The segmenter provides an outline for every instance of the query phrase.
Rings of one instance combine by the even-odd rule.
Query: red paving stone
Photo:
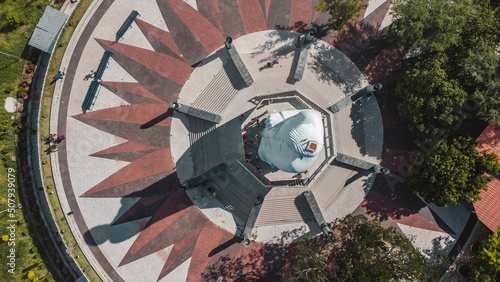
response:
[[[225,41],[224,37],[218,29],[209,22],[206,18],[184,1],[180,0],[165,0],[170,4],[177,14],[194,35],[204,47],[208,53],[211,53],[223,45]]]
[[[379,107],[382,115],[382,119],[384,128],[392,127],[396,126],[401,125],[401,124],[406,125],[406,121],[399,115],[397,107],[397,104],[390,104],[392,105],[388,105]]]
[[[363,32],[357,41],[360,42],[366,39],[378,31],[382,22],[386,15],[390,7],[391,3],[390,1],[386,1],[385,3],[378,7],[369,15],[367,15],[363,21],[364,24],[368,24],[367,21],[371,21],[368,27],[364,27]]]
[[[291,4],[291,8],[289,22],[289,26],[290,30],[303,32],[309,29],[312,12],[312,0],[292,0]]]
[[[393,172],[398,172],[402,171],[407,172],[410,164],[409,162],[410,152],[391,149],[384,149],[382,153],[382,158],[381,165],[389,169]]]
[[[141,26],[145,28],[148,32],[149,33],[144,35],[148,38],[148,42],[150,40],[149,35],[153,36],[163,43],[166,47],[177,55],[177,59],[185,60],[182,56],[181,52],[178,48],[171,34],[168,32],[143,21],[138,19],[136,19],[136,23]]]
[[[113,225],[116,225],[136,220],[143,218],[150,217],[159,206],[159,204],[163,203],[167,197],[173,196],[171,192],[169,193],[162,194],[151,196],[143,196],[123,214],[119,218],[113,222]]]
[[[423,229],[431,230],[446,233],[438,224],[427,219],[387,198],[374,191],[370,191],[360,206],[364,209],[369,216],[373,218],[380,218],[402,224]]]
[[[269,16],[269,12],[272,0],[265,0],[265,11],[266,9],[265,14],[267,20]]]
[[[163,149],[157,147],[149,146],[133,142],[134,141],[129,141],[119,145],[100,151],[91,155],[92,156],[97,156],[104,155],[121,153],[128,152],[145,151]]]
[[[259,5],[258,0],[238,0],[239,8],[240,6],[241,15],[245,28],[247,34],[255,32],[262,31],[267,29],[266,19],[262,10]]]
[[[122,144],[106,149],[90,155],[90,156],[97,157],[106,158],[131,162],[152,152],[162,148],[150,146],[140,144],[132,141],[129,141]]]
[[[129,58],[137,62],[163,76],[180,85],[183,85],[194,69],[185,62],[164,54],[149,50],[137,47],[100,39],[98,39],[98,42],[108,45],[113,51],[123,53]]]
[[[214,18],[218,25],[220,31],[221,30],[222,32],[222,24],[220,18],[220,13],[218,0],[206,0],[206,2]]]
[[[82,195],[82,197],[120,185],[137,180],[160,173],[171,171],[175,170],[175,165],[172,160],[170,149],[166,148],[167,149],[158,150],[134,161],[99,183]]]
[[[355,21],[351,21],[339,30],[334,32],[331,38],[328,43],[341,51],[342,53],[347,54],[350,49],[353,45],[360,28],[359,24],[355,23]],[[360,10],[360,16],[357,21],[362,22],[367,9]],[[366,2],[368,1],[363,1]]]
[[[179,266],[185,261],[189,259],[194,250],[197,241],[200,235],[203,226],[200,225],[190,234],[175,243],[169,254],[166,262],[160,273],[158,280],[159,280]]]
[[[209,255],[213,249],[217,248],[220,242],[224,239],[228,240],[233,237],[231,234],[217,226],[208,220],[201,232],[201,234],[197,241],[194,251],[193,251],[188,274],[187,281],[199,281],[201,276],[204,272],[208,264],[210,259]]]
[[[389,48],[382,50],[380,54],[375,57],[362,71],[362,72],[369,83],[376,83],[385,79],[389,77],[390,73],[400,66],[400,64],[408,49],[402,50],[396,47],[389,47]],[[400,73],[399,75],[404,75],[404,73]]]
[[[132,93],[138,96],[162,103],[164,102],[149,91],[143,86],[139,83],[133,82],[113,82],[101,81],[101,84],[114,93],[128,102],[132,104],[137,104],[133,101],[129,101],[133,99],[127,97],[126,93]]]
[[[223,6],[226,8],[220,11],[220,19],[222,24],[223,30],[225,35],[230,36],[233,38],[238,38],[246,34],[245,27],[240,13],[240,9],[237,1],[233,0],[219,0],[219,6]]]
[[[265,244],[259,243],[253,243],[247,248],[243,248],[242,261],[243,268],[242,275],[250,280],[259,280],[259,278],[263,277],[264,273],[263,268],[264,264],[265,252]]]
[[[137,105],[132,105],[112,108],[88,112],[84,114],[76,115],[77,118],[91,119],[115,121],[138,124],[145,124],[149,122],[155,118],[162,116],[166,114],[166,106],[163,104],[139,104]],[[170,126],[172,117],[169,116],[154,124],[156,126]]]
[[[191,234],[201,226],[203,226],[207,220],[199,211],[195,206],[188,206],[191,202],[185,194],[178,193],[178,195],[171,197],[158,209],[134,242],[118,266],[126,264],[143,257],[156,252],[180,241]]]

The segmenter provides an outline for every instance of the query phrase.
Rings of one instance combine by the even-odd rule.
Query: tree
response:
[[[491,282],[500,280],[500,226],[497,231],[489,236],[488,239],[481,242],[479,251],[476,260],[472,277],[474,281]]]
[[[496,3],[498,5],[499,1],[493,1],[493,3],[489,0],[472,0],[473,4],[473,9],[471,9],[471,14],[461,33],[459,46],[466,50],[475,47],[475,41],[478,39],[485,41],[488,45],[495,46],[500,42],[499,34],[500,26],[500,22],[498,19],[500,16],[500,9],[491,5]]]
[[[405,47],[415,45],[419,47],[429,47],[434,50],[439,51],[443,51],[451,45],[455,45],[459,40],[461,32],[467,21],[472,9],[470,0],[457,0],[453,1],[447,0],[393,0],[392,13],[394,20],[390,29],[390,35],[400,47]]]
[[[368,5],[361,0],[320,0],[319,4],[314,8],[318,11],[323,12],[328,12],[331,17],[329,21],[330,27],[336,29],[341,29],[345,25],[351,20],[357,20],[360,15],[360,11],[367,8]]]
[[[456,204],[466,202],[474,202],[480,198],[480,193],[494,177],[500,173],[499,157],[494,153],[489,153],[485,150],[480,154],[476,148],[477,145],[473,139],[469,137],[459,137],[450,140],[449,142],[442,140],[437,142],[432,150],[428,154],[420,153],[416,156],[414,164],[410,168],[409,186],[414,192],[418,192],[427,202],[431,202],[439,206],[446,206],[447,203]],[[490,176],[485,175],[487,172]]]
[[[449,53],[454,52],[456,60],[449,65],[449,74],[457,79],[461,84],[467,93],[471,95],[473,104],[471,108],[474,112],[475,116],[488,122],[500,123],[500,60],[494,46],[481,38],[470,41],[470,48],[455,48]]]
[[[464,85],[468,86],[468,87],[477,89],[478,87],[483,89],[491,82],[498,79],[497,71],[499,70],[499,57],[494,47],[488,44],[483,40],[479,38],[473,42],[474,48],[467,49],[463,50],[464,55],[458,62],[457,75]]]
[[[462,89],[457,81],[448,79],[446,72],[440,65],[446,64],[446,56],[433,56],[422,60],[417,63],[414,69],[408,71],[403,78],[398,84],[395,91],[397,95],[404,100],[398,106],[400,115],[409,121],[409,129],[418,136],[426,138],[439,136],[440,137],[445,136],[453,126],[461,122],[463,118],[461,108],[468,94]]]
[[[476,116],[488,122],[500,124],[500,80],[496,79],[498,80],[490,82],[485,90],[476,90],[473,95],[474,100],[477,104],[477,109]]]
[[[19,14],[14,13],[10,13],[5,17],[7,27],[14,29],[21,25],[21,21],[18,15]]]
[[[287,280],[300,280],[313,281],[338,279],[340,281],[378,281],[401,280],[416,281],[428,277],[429,272],[428,262],[422,254],[412,244],[411,240],[400,233],[394,228],[384,229],[378,221],[370,221],[363,215],[354,216],[348,215],[342,219],[336,220],[334,230],[337,235],[335,239],[323,237],[306,240],[297,244],[292,251],[290,259],[290,273]]]

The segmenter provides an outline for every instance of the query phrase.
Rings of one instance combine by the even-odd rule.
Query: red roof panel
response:
[[[481,194],[482,199],[473,204],[474,205],[478,218],[490,229],[494,232],[500,227],[500,176],[497,176],[493,181],[488,184],[486,191],[482,191]],[[480,151],[489,150],[489,152],[494,152],[500,156],[500,125],[492,125],[490,124],[482,133],[477,140],[478,145],[477,148]]]

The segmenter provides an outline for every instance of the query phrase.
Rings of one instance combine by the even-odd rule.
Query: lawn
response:
[[[35,281],[40,280],[49,281],[53,280],[44,262],[52,261],[43,251],[40,242],[47,242],[47,235],[38,214],[38,208],[34,202],[23,198],[23,194],[18,189],[22,182],[18,177],[19,168],[16,161],[16,151],[23,150],[16,142],[22,142],[24,120],[21,113],[8,113],[4,107],[0,107],[0,182],[3,187],[0,191],[0,236],[10,235],[11,241],[0,240],[0,281]],[[27,44],[34,29],[50,0],[0,0],[0,98],[2,102],[8,97],[20,98],[26,95],[21,87],[24,66],[35,60],[38,55],[37,51],[30,51]],[[65,29],[61,37],[64,41],[62,45],[66,45],[80,19],[92,0],[82,0],[70,21],[72,25]],[[87,270],[86,274],[92,282],[99,280],[77,246],[71,254],[78,257],[77,261],[83,270]],[[62,213],[56,213],[56,218],[61,230],[67,230],[62,235],[67,246],[75,246],[74,240]],[[56,62],[50,65],[59,65],[65,48],[57,48],[53,58]],[[51,99],[46,99],[42,110],[43,116],[49,117]],[[24,182],[25,192],[28,198],[32,198],[31,186],[30,182]],[[15,262],[9,266],[7,263],[12,260],[6,256],[10,254],[11,249],[15,249]],[[59,206],[55,193],[50,199],[53,209]],[[43,129],[48,132],[48,118],[44,118],[46,124]],[[48,264],[60,264],[60,257]],[[16,230],[11,233],[6,227],[10,227]],[[28,181],[29,175],[24,174],[24,180]],[[16,209],[9,209],[9,202]],[[52,246],[48,246],[51,253],[54,251]],[[19,203],[22,203],[22,208],[17,208]],[[28,274],[35,275],[28,279]],[[26,166],[24,158],[22,166]],[[8,190],[9,182],[12,190]],[[51,175],[50,169],[47,174],[44,175]],[[17,100],[22,103],[22,98]],[[28,78],[28,84],[32,81]],[[45,239],[40,241],[38,237]],[[61,4],[55,7],[60,8]]]
[[[45,190],[57,224],[60,230],[60,234],[68,248],[75,247],[71,254],[75,259],[82,270],[84,270],[89,281],[101,281],[78,247],[73,235],[70,230],[59,201],[58,196],[54,188],[53,178],[47,177],[52,175],[52,170],[49,156],[45,152],[49,146],[42,144],[40,148],[42,168],[42,175],[44,178]],[[55,84],[50,84],[51,78],[55,76],[60,68],[60,65],[70,39],[79,22],[92,2],[92,0],[80,0],[78,6],[68,21],[68,23],[62,32],[53,53],[48,72],[44,90],[44,93],[51,95],[54,94],[54,90]],[[38,133],[41,138],[49,136],[50,113],[52,98],[46,97],[42,97],[41,116]]]
[[[17,192],[17,175],[18,169],[16,163],[15,154],[17,147],[15,133],[19,132],[18,126],[21,121],[15,113],[8,113],[4,107],[0,107],[0,154],[1,158],[0,175],[0,182],[4,188],[0,190],[0,236],[10,234],[6,228],[14,223],[15,231],[15,240],[0,243],[0,252],[2,256],[0,266],[0,281],[25,281],[46,277],[49,273],[43,261],[45,254],[39,254],[38,249],[41,249],[31,236],[34,227],[27,225],[26,209],[31,207],[4,211],[8,208],[8,179],[15,185],[13,192],[10,196],[12,204],[18,205],[21,201],[21,196]],[[0,52],[5,53],[0,55],[0,98],[2,102],[8,97],[16,97],[22,77],[23,70],[27,60],[31,60],[32,54],[28,53],[27,43],[49,0],[28,1],[0,0]],[[7,265],[7,256],[10,252],[11,248],[15,249],[15,270],[8,271],[11,267]],[[33,271],[34,275],[31,279],[27,279],[29,271]],[[8,170],[15,171],[8,178]],[[44,281],[51,281],[50,277]],[[16,220],[11,222],[6,220]]]

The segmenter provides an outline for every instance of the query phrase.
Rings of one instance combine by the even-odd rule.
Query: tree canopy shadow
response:
[[[325,44],[317,44],[317,42],[313,42],[314,48],[316,52],[310,55],[313,59],[308,61],[308,67],[313,70],[319,81],[328,83],[329,85],[334,84],[338,85],[347,95],[351,95],[360,90],[365,80],[363,75],[355,65],[342,53],[337,49]]]

